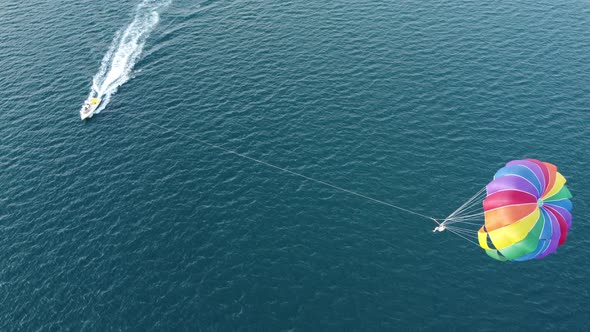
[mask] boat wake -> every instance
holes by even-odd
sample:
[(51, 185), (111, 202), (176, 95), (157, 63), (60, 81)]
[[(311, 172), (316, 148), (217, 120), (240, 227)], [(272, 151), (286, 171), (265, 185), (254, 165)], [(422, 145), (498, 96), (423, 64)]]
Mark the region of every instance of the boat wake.
[(118, 87), (125, 83), (129, 78), (135, 64), (140, 56), (147, 38), (159, 21), (159, 11), (163, 8), (170, 4), (171, 0), (143, 0), (136, 8), (133, 21), (126, 27), (117, 32), (108, 51), (105, 55), (102, 60), (100, 69), (93, 79), (92, 88), (86, 101), (96, 98), (100, 99), (100, 106), (92, 113), (97, 114), (106, 107), (109, 102), (112, 95), (117, 91)]

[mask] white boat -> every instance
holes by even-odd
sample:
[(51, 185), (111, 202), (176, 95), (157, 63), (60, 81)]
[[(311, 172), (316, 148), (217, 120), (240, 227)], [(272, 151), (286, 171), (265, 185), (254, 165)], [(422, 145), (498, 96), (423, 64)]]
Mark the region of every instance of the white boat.
[(80, 114), (81, 120), (84, 120), (92, 117), (94, 112), (98, 107), (100, 105), (101, 99), (97, 98), (88, 98), (90, 99), (86, 100), (83, 106), (80, 111)]

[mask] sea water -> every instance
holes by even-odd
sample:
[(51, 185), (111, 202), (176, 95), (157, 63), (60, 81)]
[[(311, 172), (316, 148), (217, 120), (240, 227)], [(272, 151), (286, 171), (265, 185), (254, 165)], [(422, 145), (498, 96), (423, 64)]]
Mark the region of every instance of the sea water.
[[(584, 330), (590, 322), (590, 296), (587, 285), (588, 255), (587, 223), (590, 80), (590, 8), (585, 1), (317, 1), (69, 1), (18, 1), (0, 6), (0, 330), (159, 330), (248, 331), (535, 330)], [(480, 248), (448, 232), (432, 233), (434, 222), (282, 172), (198, 142), (203, 141), (430, 216), (445, 217), (485, 185), (507, 160), (530, 157), (553, 162), (566, 177), (574, 198), (574, 221), (566, 244), (545, 259), (521, 263), (502, 263), (489, 259)], [(79, 120), (78, 110), (93, 86), (109, 99), (101, 112), (85, 123)]]

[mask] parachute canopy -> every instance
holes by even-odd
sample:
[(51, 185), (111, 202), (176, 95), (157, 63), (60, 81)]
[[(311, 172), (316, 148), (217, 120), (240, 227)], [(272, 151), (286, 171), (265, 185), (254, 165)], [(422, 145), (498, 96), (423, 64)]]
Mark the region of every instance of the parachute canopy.
[(555, 165), (533, 159), (509, 161), (504, 168), (499, 169), (492, 180), (486, 187), (486, 197), (483, 202), (485, 224), (478, 231), (478, 243), (490, 257), (502, 261), (522, 261), (544, 257), (556, 251), (557, 247), (565, 242), (572, 220), (572, 204), (570, 200), (572, 196), (565, 184), (566, 180), (563, 175), (558, 172)]

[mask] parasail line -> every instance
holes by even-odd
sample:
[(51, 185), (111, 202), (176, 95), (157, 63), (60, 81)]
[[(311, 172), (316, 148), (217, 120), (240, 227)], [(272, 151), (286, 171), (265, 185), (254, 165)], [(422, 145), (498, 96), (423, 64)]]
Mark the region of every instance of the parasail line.
[[(467, 224), (471, 225), (482, 226), (482, 223), (476, 223), (464, 221), (463, 220), (457, 221), (450, 220), (445, 222), (446, 225), (450, 225), (458, 223), (463, 224)], [(469, 220), (475, 221), (479, 220), (477, 219), (471, 219)], [(457, 225), (452, 225), (455, 226)]]
[(470, 207), (471, 208), (466, 209), (458, 214), (457, 214), (450, 219), (453, 219), (460, 218), (464, 216), (473, 214), (477, 213), (481, 210), (482, 206), (481, 207), (482, 201), (483, 200), (479, 200), (477, 203)]
[(194, 140), (200, 143), (217, 149), (252, 161), (290, 174), (296, 176), (303, 178), (310, 181), (330, 187), (334, 189), (354, 195), (384, 205), (418, 216), (431, 220), (440, 225), (440, 223), (436, 218), (425, 215), (381, 200), (373, 198), (363, 194), (320, 180), (313, 178), (267, 162), (257, 159), (235, 151), (206, 141), (183, 133), (144, 119), (127, 113), (121, 113), (124, 115), (162, 129), (169, 132)]
[(451, 219), (459, 214), (472, 207), (474, 203), (475, 203), (479, 200), (479, 196), (483, 194), (486, 188), (486, 186), (485, 186), (481, 189), (458, 208), (446, 218), (444, 219)]
[(445, 228), (449, 231), (462, 238), (475, 245), (479, 247), (479, 244), (478, 244), (464, 236), (460, 234), (455, 231), (451, 230), (453, 229)]
[(485, 193), (481, 195), (471, 203), (460, 211), (453, 216), (455, 217), (476, 212), (481, 209), (482, 199), (485, 198)]
[(462, 223), (468, 221), (479, 222), (483, 220), (485, 220), (485, 216), (483, 214), (482, 216), (465, 218), (454, 218), (445, 220), (445, 223)]
[(481, 212), (483, 213), (478, 213), (474, 214), (466, 215), (458, 217), (456, 216), (449, 219), (447, 217), (447, 220), (456, 220), (471, 219), (479, 217), (485, 214), (485, 213)]
[(456, 232), (460, 233), (464, 235), (467, 235), (474, 238), (478, 238), (477, 232), (475, 230), (471, 229), (456, 227), (451, 227), (447, 226), (447, 227)]
[[(483, 213), (479, 213), (473, 214), (472, 209), (477, 206), (479, 201), (486, 195), (486, 186), (481, 189), (458, 208), (452, 213), (442, 221), (441, 227), (435, 228), (435, 231), (441, 231), (445, 229), (445, 225), (469, 220), (474, 221), (475, 217), (483, 215)], [(464, 215), (468, 210), (470, 214)]]

